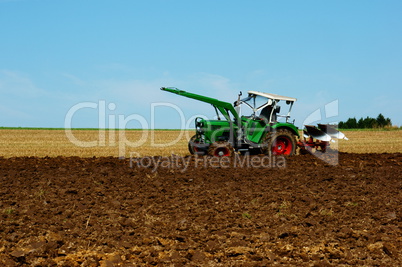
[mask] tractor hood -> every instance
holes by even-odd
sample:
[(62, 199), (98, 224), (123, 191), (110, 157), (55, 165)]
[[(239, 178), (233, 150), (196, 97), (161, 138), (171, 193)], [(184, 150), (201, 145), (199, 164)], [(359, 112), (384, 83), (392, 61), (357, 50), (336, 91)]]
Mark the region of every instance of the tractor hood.
[(211, 104), (212, 105), (221, 112), (224, 117), (229, 121), (231, 120), (229, 113), (231, 113), (235, 119), (239, 119), (239, 115), (238, 114), (234, 108), (233, 105), (227, 102), (221, 101), (217, 99), (204, 96), (192, 93), (191, 93), (171, 87), (162, 87), (161, 90), (170, 92), (179, 95), (194, 99)]

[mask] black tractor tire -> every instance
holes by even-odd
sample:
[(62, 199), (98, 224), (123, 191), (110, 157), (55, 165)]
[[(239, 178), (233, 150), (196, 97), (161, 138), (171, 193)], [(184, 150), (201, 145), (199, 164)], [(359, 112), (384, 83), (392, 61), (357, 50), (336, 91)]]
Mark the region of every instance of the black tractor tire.
[(205, 154), (206, 149), (203, 149), (203, 146), (205, 145), (200, 145), (197, 139), (197, 135), (195, 135), (191, 137), (188, 143), (188, 149), (191, 154), (194, 155), (194, 154), (203, 155)]
[(219, 141), (211, 144), (208, 149), (208, 155), (213, 156), (220, 157), (227, 156), (229, 157), (234, 155), (234, 150), (230, 143), (225, 141)]
[(269, 133), (267, 133), (263, 141), (263, 153), (269, 155), (295, 155), (297, 146), (296, 139), (295, 135), (291, 131), (287, 129), (279, 129)]

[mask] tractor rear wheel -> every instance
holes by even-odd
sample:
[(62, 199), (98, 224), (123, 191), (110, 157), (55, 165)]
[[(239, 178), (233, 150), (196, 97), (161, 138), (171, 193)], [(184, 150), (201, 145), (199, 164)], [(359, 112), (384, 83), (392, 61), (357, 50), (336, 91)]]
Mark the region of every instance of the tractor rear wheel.
[(225, 141), (220, 141), (212, 143), (208, 149), (208, 155), (219, 157), (227, 156), (231, 157), (230, 156), (234, 155), (234, 150), (230, 143)]
[(263, 142), (264, 144), (264, 149), (263, 147), (264, 154), (281, 155), (294, 155), (296, 150), (296, 139), (293, 133), (290, 131), (286, 129), (280, 129), (278, 130), (267, 134)]

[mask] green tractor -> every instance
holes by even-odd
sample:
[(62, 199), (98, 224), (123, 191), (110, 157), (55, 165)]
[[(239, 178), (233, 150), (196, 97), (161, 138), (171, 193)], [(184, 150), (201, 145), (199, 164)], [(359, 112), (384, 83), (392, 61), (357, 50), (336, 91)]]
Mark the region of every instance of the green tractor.
[[(288, 97), (272, 94), (253, 91), (248, 91), (248, 96), (241, 99), (242, 93), (240, 92), (237, 100), (233, 104), (208, 97), (191, 93), (175, 88), (168, 88), (162, 87), (161, 90), (169, 92), (211, 104), (214, 108), (216, 112), (216, 120), (209, 120), (199, 117), (195, 119), (196, 134), (189, 140), (188, 147), (191, 154), (195, 154), (217, 156), (230, 156), (237, 152), (244, 154), (292, 155), (296, 153), (296, 149), (299, 143), (299, 131), (294, 122), (290, 122), (290, 113), (296, 98)], [(281, 115), (281, 106), (278, 105), (283, 102), (288, 108), (286, 115)]]

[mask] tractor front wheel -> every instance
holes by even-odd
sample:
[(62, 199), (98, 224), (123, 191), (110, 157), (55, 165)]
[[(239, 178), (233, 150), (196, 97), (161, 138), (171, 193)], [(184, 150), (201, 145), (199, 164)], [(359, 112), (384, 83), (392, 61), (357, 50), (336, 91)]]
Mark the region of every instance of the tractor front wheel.
[(230, 143), (225, 141), (218, 141), (220, 142), (215, 142), (211, 144), (208, 150), (208, 155), (219, 157), (229, 156), (229, 157), (233, 155), (234, 154), (234, 150)]
[(264, 154), (281, 155), (294, 155), (296, 150), (296, 140), (294, 134), (290, 131), (286, 129), (280, 129), (271, 133), (267, 133), (267, 134), (264, 141)]
[(189, 152), (193, 155), (194, 154), (204, 155), (205, 153), (205, 149), (203, 149), (204, 144), (201, 144), (197, 138), (197, 135), (195, 135), (189, 140), (188, 144), (188, 148)]

